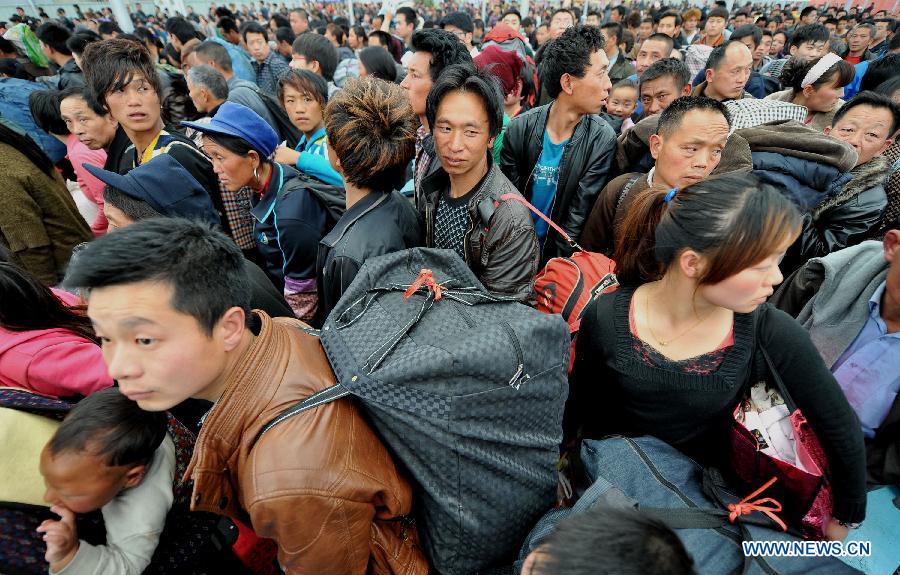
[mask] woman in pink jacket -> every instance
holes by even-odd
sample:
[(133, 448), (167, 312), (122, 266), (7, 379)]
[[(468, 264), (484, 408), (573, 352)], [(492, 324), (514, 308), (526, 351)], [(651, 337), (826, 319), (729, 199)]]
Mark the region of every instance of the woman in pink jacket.
[(86, 396), (96, 391), (113, 385), (113, 381), (109, 376), (90, 322), (81, 309), (75, 296), (48, 288), (28, 272), (9, 261), (6, 253), (0, 253), (0, 387), (13, 387), (52, 397)]

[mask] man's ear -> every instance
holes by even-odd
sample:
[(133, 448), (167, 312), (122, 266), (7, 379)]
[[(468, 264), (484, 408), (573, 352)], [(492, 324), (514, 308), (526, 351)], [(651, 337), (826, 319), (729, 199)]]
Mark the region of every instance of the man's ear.
[(246, 315), (244, 310), (239, 307), (235, 306), (228, 309), (219, 320), (214, 329), (214, 337), (219, 337), (224, 345), (224, 351), (230, 351), (236, 349), (243, 339), (243, 334), (246, 327)]
[(826, 135), (830, 135), (830, 134), (832, 130), (832, 126), (827, 126), (823, 129), (823, 133)]
[(892, 265), (900, 265), (900, 238), (900, 230), (895, 229), (887, 232), (884, 237), (883, 241), (884, 255), (886, 261)]
[(649, 149), (652, 157), (656, 160), (658, 156), (663, 143), (662, 137), (657, 134), (652, 134), (649, 139)]
[(574, 86), (572, 85), (574, 84), (572, 76), (568, 73), (564, 73), (560, 79), (560, 85), (561, 91), (569, 95), (572, 95)]
[(124, 487), (129, 488), (137, 486), (141, 481), (145, 475), (147, 466), (142, 464), (129, 468), (125, 475), (125, 480)]
[(321, 76), (322, 76), (322, 69), (320, 63), (316, 60), (311, 60), (310, 63), (313, 68), (313, 72)]
[(710, 83), (714, 73), (713, 69), (710, 68), (705, 70), (705, 81), (708, 83), (706, 84)]
[(692, 90), (692, 86), (690, 82), (689, 81), (682, 89), (682, 96), (688, 96), (691, 94)]

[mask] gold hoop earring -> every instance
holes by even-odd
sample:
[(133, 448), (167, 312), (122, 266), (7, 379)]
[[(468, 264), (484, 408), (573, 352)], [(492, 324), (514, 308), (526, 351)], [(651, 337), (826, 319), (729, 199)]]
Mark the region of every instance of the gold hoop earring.
[(258, 173), (258, 167), (254, 167), (253, 172), (254, 179), (256, 180), (257, 184), (261, 184), (261, 182)]

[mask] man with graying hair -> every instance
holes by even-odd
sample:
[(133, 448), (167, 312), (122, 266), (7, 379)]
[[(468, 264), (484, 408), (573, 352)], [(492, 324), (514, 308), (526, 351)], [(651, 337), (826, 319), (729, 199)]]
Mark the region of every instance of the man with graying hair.
[(198, 111), (208, 116), (214, 115), (220, 105), (227, 100), (229, 93), (228, 85), (223, 75), (218, 71), (207, 65), (200, 65), (191, 67), (187, 75), (187, 83), (189, 91), (189, 95)]
[[(186, 74), (186, 81), (188, 88), (188, 93), (197, 111), (204, 115), (198, 122), (205, 123), (209, 122), (220, 106), (228, 100), (229, 92), (228, 84), (221, 72), (210, 66), (203, 64), (192, 66)], [(202, 133), (191, 128), (186, 128), (185, 133), (198, 147), (202, 146)]]

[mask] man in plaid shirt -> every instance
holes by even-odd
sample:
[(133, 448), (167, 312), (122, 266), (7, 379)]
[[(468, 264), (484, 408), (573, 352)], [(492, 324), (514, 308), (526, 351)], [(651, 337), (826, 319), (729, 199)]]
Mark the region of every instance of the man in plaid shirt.
[(253, 59), (252, 65), (256, 73), (256, 82), (262, 92), (269, 94), (276, 94), (280, 78), (290, 72), (290, 67), (281, 55), (271, 50), (268, 41), (268, 33), (263, 26), (254, 22), (246, 24), (243, 30), (243, 38)]

